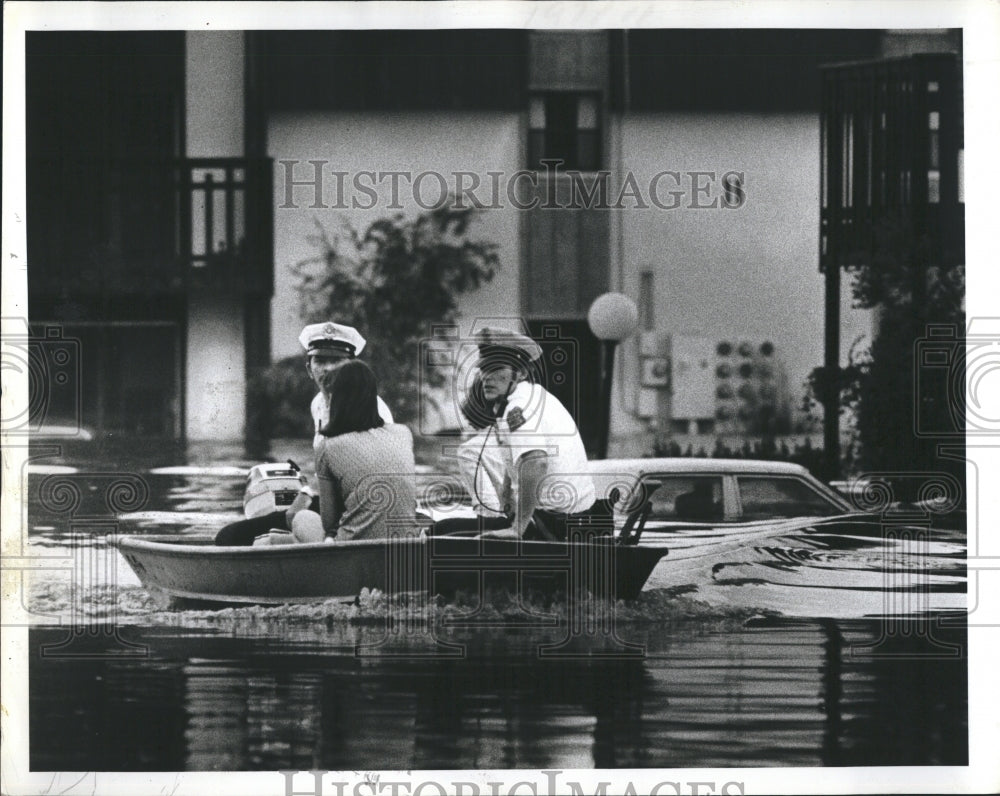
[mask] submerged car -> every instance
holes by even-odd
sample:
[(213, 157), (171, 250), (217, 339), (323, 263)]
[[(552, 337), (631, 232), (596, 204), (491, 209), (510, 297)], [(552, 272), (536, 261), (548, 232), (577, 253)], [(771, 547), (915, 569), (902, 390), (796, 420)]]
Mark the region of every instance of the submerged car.
[[(618, 511), (627, 512), (642, 497), (650, 497), (650, 507), (645, 527), (647, 532), (669, 527), (716, 526), (807, 517), (831, 517), (859, 512), (851, 502), (812, 476), (805, 467), (792, 463), (758, 460), (677, 457), (591, 460), (588, 464), (599, 498), (612, 500)], [(434, 519), (455, 516), (473, 516), (467, 495), (463, 493), (458, 504), (422, 508)], [(658, 485), (651, 495), (648, 486)], [(559, 488), (555, 483), (541, 488)]]
[(726, 525), (807, 517), (829, 517), (858, 512), (849, 501), (811, 475), (807, 469), (797, 464), (761, 460), (678, 458), (600, 459), (589, 463), (599, 493), (608, 497), (616, 488), (623, 503), (638, 493), (637, 486), (659, 484), (650, 497), (651, 505), (646, 528), (646, 534), (692, 527), (717, 527)]

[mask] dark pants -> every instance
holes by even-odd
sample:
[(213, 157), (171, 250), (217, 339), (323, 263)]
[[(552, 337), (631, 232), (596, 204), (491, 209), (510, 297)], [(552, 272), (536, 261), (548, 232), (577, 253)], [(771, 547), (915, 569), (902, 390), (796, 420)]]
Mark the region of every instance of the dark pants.
[[(260, 535), (265, 534), (272, 529), (290, 530), (287, 520), (286, 511), (282, 509), (256, 518), (240, 520), (225, 526), (217, 533), (214, 542), (216, 546), (249, 546), (253, 544), (255, 538)], [(319, 499), (314, 497), (308, 509), (319, 512)]]
[[(573, 538), (610, 535), (613, 531), (611, 510), (606, 501), (598, 500), (587, 510), (574, 514), (555, 513), (536, 508), (522, 538), (529, 540), (553, 540), (562, 541), (567, 539), (569, 530), (573, 529)], [(488, 531), (509, 528), (513, 525), (512, 520), (504, 517), (478, 517), (474, 518), (449, 518), (436, 522), (429, 534), (437, 536), (456, 534), (466, 535)]]
[(512, 527), (512, 521), (505, 517), (476, 517), (474, 518), (449, 518), (437, 521), (427, 530), (427, 535), (433, 536), (458, 535), (469, 535), (486, 531), (506, 529)]
[(529, 540), (564, 541), (568, 539), (574, 540), (590, 538), (597, 536), (610, 536), (613, 532), (613, 515), (606, 501), (599, 500), (586, 510), (575, 514), (555, 513), (540, 508), (536, 508), (522, 538)]

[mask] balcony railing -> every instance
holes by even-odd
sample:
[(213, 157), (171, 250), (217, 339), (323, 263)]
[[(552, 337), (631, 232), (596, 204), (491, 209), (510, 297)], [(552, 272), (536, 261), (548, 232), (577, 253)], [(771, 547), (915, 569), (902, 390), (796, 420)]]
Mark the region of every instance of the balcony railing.
[(28, 245), (30, 290), (41, 294), (98, 293), (109, 295), (178, 293), (200, 288), (232, 290), (247, 294), (270, 295), (273, 289), (273, 176), (271, 159), (214, 158), (153, 161), (123, 159), (80, 161), (58, 158), (30, 158), (28, 162)]
[(930, 262), (946, 266), (964, 263), (964, 199), (962, 192), (963, 119), (960, 64), (957, 55), (917, 55), (911, 57), (824, 67), (822, 71), (820, 269), (871, 263), (888, 241), (901, 235), (926, 242)]

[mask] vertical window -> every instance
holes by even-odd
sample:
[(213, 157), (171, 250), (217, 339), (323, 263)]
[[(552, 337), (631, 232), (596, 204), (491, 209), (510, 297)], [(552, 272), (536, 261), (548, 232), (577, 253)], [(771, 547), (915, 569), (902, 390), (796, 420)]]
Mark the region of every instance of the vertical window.
[(574, 169), (584, 171), (595, 171), (600, 168), (601, 154), (601, 133), (600, 108), (598, 95), (567, 92), (538, 94), (532, 96), (529, 102), (529, 167), (543, 170), (542, 160), (562, 160), (561, 169)]
[(640, 328), (644, 331), (653, 331), (655, 327), (654, 310), (654, 273), (649, 270), (643, 270), (640, 274), (639, 299)]

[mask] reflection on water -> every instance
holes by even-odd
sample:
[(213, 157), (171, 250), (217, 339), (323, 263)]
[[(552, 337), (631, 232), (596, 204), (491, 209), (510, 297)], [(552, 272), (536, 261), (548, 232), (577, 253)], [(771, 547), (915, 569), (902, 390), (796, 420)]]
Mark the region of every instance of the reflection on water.
[[(287, 645), (274, 639), (130, 628), (123, 635), (149, 645), (149, 658), (97, 659), (35, 655), (31, 663), (31, 768), (38, 770), (167, 770), (601, 768), (857, 765), (961, 765), (966, 763), (965, 661), (922, 633), (881, 639), (877, 622), (766, 624), (724, 631), (633, 629), (632, 638), (647, 644), (646, 659), (537, 658), (538, 634), (514, 634), (507, 644), (489, 635), (467, 635), (464, 658), (356, 657), (351, 650), (325, 648), (321, 643)], [(59, 637), (58, 629), (37, 629), (30, 634), (34, 649)], [(935, 628), (935, 637), (964, 649), (964, 634)], [(79, 643), (93, 653), (109, 646), (93, 636)]]
[[(565, 636), (565, 627), (473, 629), (448, 622), (462, 607), (428, 605), (407, 634), (386, 623), (392, 609), (378, 602), (174, 612), (160, 610), (103, 537), (106, 532), (205, 532), (222, 526), (241, 512), (242, 470), (260, 459), (238, 447), (141, 450), (104, 444), (83, 454), (39, 455), (29, 482), (28, 552), (65, 564), (39, 573), (31, 587), (30, 750), (33, 770), (158, 770), (622, 768), (739, 766), (960, 765), (967, 763), (964, 534), (935, 531), (891, 540), (860, 528), (834, 534), (819, 528), (735, 538), (678, 537), (637, 602), (613, 607), (617, 639), (583, 637), (554, 655), (539, 654)], [(274, 457), (311, 465), (309, 441), (276, 448)], [(621, 641), (644, 646), (645, 655), (608, 653), (627, 651)]]

